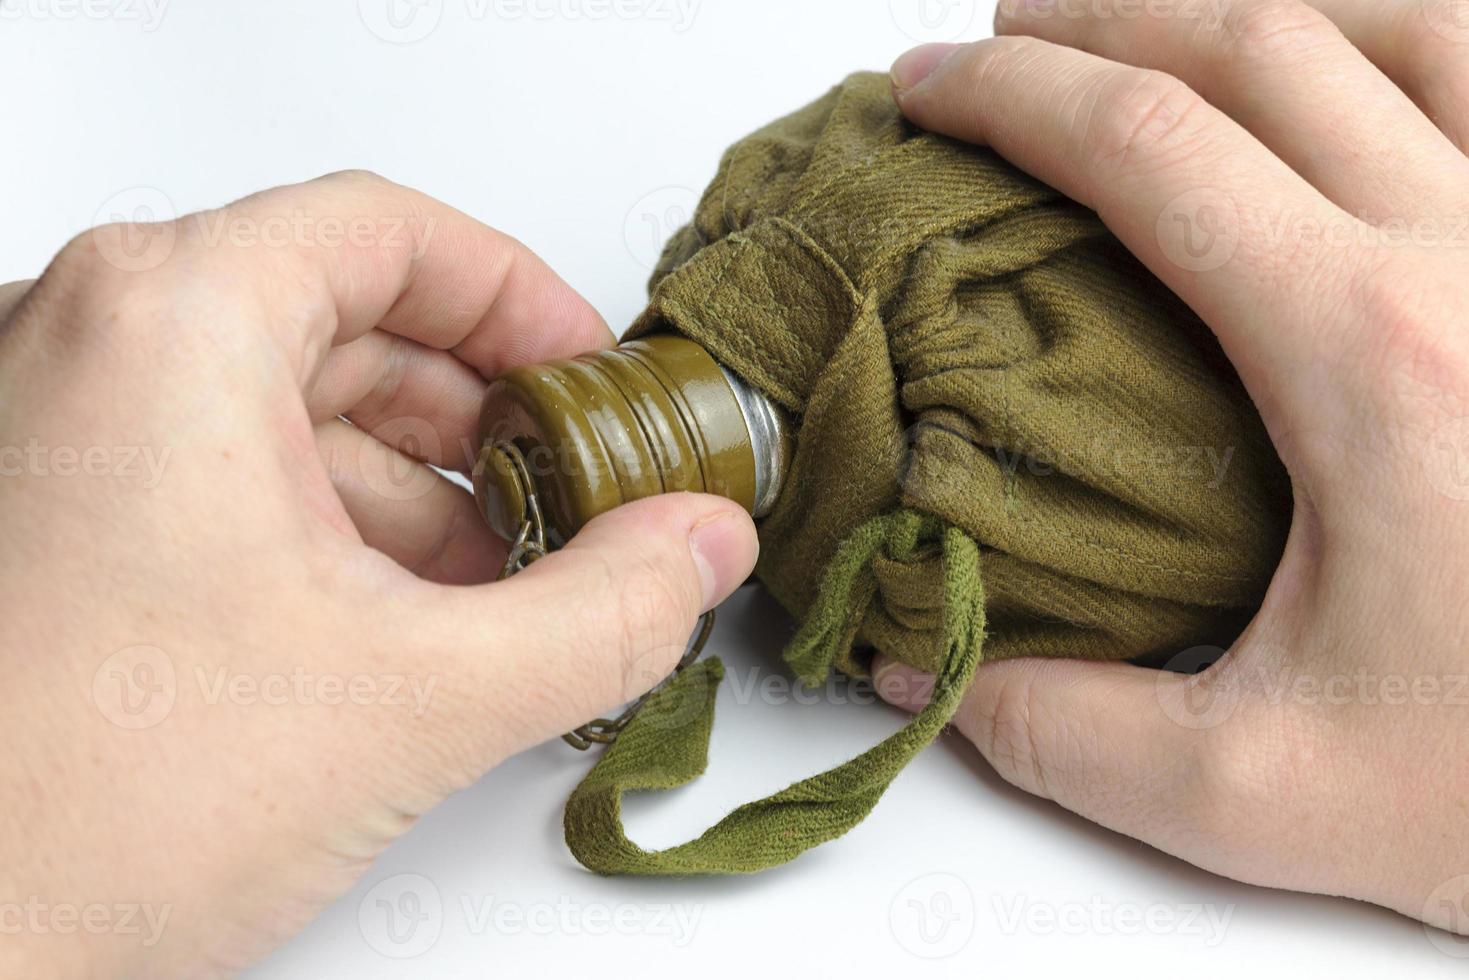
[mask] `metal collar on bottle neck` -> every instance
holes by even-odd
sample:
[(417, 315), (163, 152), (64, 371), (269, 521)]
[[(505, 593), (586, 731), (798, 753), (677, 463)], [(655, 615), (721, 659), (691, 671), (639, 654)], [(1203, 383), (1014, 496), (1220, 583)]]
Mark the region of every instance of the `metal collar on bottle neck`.
[(784, 416), (764, 394), (752, 388), (736, 375), (719, 364), (721, 372), (733, 391), (748, 431), (753, 452), (755, 492), (752, 516), (758, 519), (769, 514), (774, 507), (784, 483), (791, 443), (791, 438)]

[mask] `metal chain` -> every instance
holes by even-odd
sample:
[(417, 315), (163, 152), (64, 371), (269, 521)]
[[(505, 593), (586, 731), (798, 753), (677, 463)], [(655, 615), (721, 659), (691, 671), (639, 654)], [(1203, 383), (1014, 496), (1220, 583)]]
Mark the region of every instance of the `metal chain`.
[[(521, 489), (524, 501), (519, 529), (498, 579), (502, 581), (548, 554), (544, 517), (523, 456), (512, 442), (499, 442), (493, 449), (504, 454)], [(611, 744), (651, 697), (665, 686), (683, 670), (698, 660), (712, 632), (715, 619), (714, 610), (702, 614), (686, 651), (670, 675), (653, 688), (633, 701), (615, 719), (598, 718), (562, 736), (564, 742), (584, 752), (595, 744)]]

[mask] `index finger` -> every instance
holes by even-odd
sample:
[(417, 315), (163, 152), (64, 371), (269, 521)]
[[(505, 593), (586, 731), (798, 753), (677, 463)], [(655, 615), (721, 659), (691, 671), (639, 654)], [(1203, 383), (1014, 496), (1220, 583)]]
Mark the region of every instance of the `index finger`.
[(176, 222), (166, 259), (145, 275), (210, 275), (215, 288), (247, 294), (258, 306), (304, 388), (316, 374), (330, 348), (356, 340), (375, 327), (432, 348), (451, 352), (488, 379), (516, 364), (567, 356), (610, 343), (610, 330), (591, 306), (522, 243), (427, 195), (364, 172), (344, 172), (252, 195), (217, 211), (188, 216)]
[[(1324, 345), (1339, 343), (1342, 298), (1367, 266), (1380, 259), (1371, 249), (1355, 247), (1360, 222), (1334, 205), (1246, 131), (1175, 78), (1027, 37), (1000, 37), (946, 51), (935, 47), (913, 50), (894, 66), (895, 96), (905, 115), (924, 128), (991, 147), (1011, 162), (1097, 212), (1122, 243), (1211, 325), (1257, 403), (1294, 398), (1288, 379), (1320, 357)], [(1322, 247), (1333, 234), (1346, 234), (1347, 248)]]

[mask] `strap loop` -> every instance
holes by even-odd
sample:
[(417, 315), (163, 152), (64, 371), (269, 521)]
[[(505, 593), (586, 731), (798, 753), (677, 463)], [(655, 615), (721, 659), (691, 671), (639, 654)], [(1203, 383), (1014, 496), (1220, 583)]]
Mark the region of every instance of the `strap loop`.
[(684, 671), (651, 696), (581, 783), (567, 804), (564, 821), (567, 843), (580, 863), (601, 874), (679, 875), (753, 872), (786, 862), (808, 849), (845, 833), (866, 816), (902, 768), (937, 736), (953, 716), (982, 656), (984, 601), (977, 545), (963, 532), (913, 511), (900, 511), (867, 521), (844, 541), (823, 577), (816, 603), (786, 654), (803, 682), (820, 684), (840, 652), (855, 636), (875, 588), (870, 567), (873, 557), (884, 550), (896, 556), (937, 540), (941, 545), (944, 567), (944, 628), (949, 650), (929, 704), (900, 731), (859, 756), (827, 772), (802, 780), (767, 798), (739, 807), (694, 841), (660, 851), (645, 851), (627, 838), (621, 823), (621, 799), (626, 792), (677, 787), (693, 780), (705, 770), (717, 688), (724, 666), (713, 657)]

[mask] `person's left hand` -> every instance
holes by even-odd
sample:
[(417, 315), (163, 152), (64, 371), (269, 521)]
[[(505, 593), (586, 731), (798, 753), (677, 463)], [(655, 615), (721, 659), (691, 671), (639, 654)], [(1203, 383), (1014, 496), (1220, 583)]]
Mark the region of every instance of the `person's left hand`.
[[(1244, 0), (1159, 4), (1114, 0), (1003, 0), (995, 39), (914, 49), (893, 65), (896, 104), (919, 127), (985, 146), (1087, 207), (1213, 330), (1244, 383), (1290, 476), (1295, 506), (1289, 541), (1261, 609), (1230, 651), (1198, 676), (1080, 660), (1015, 660), (982, 665), (954, 722), (1008, 782), (1202, 867), (1246, 882), (1371, 901), (1446, 929), (1469, 935), (1469, 858), (1464, 847), (1469, 637), (1469, 356), (1465, 184), (1469, 176), (1469, 28), (1455, 20), (1456, 3), (1415, 0)], [(925, 703), (932, 683), (899, 663), (877, 665), (878, 692), (911, 710)], [(1198, 667), (1189, 651), (1167, 650), (1180, 668)]]

